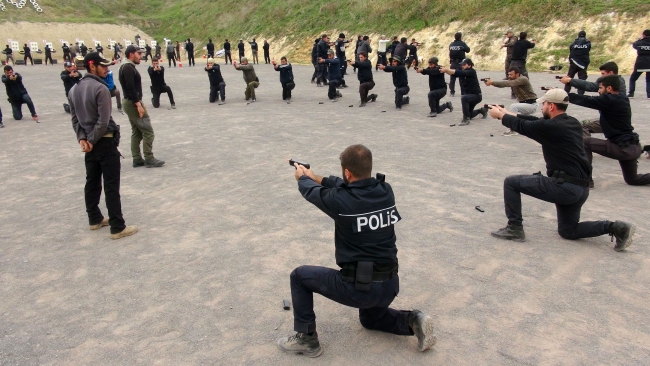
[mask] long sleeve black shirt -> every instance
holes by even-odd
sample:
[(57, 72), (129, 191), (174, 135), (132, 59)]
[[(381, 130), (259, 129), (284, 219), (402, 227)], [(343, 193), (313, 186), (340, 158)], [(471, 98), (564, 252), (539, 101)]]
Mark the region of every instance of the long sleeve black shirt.
[(142, 88), (141, 77), (134, 64), (130, 63), (124, 63), (119, 71), (119, 81), (123, 91), (123, 95), (125, 99), (130, 100), (135, 103), (139, 102), (142, 97)]
[(65, 70), (63, 71), (62, 71), (60, 75), (61, 79), (63, 82), (66, 95), (67, 96), (71, 88), (79, 82), (83, 76), (81, 72), (77, 71), (78, 76), (74, 77), (73, 77), (69, 71)]
[(225, 42), (223, 46), (224, 50), (224, 51), (229, 52), (231, 49), (231, 44), (229, 42)]
[(461, 89), (461, 95), (472, 94), (482, 94), (476, 71), (472, 68), (464, 70), (460, 69), (455, 69), (455, 76), (459, 77), (459, 82)]
[(541, 119), (533, 116), (521, 115), (514, 116), (510, 115), (505, 115), (502, 120), (502, 124), (516, 132), (532, 139), (541, 144), (548, 175), (558, 169), (573, 177), (586, 180), (590, 178), (590, 166), (584, 150), (582, 126), (578, 120), (564, 113), (550, 119)]
[(423, 68), (421, 74), (429, 76), (429, 87), (431, 91), (438, 89), (446, 89), (447, 85), (445, 79), (445, 74), (441, 72), (439, 68)]
[(637, 52), (637, 58), (634, 67), (634, 71), (641, 70), (650, 70), (650, 37), (645, 37), (633, 43), (633, 47)]
[(583, 37), (578, 37), (570, 46), (570, 53), (569, 58), (577, 65), (584, 69), (588, 67), (590, 60), (589, 55), (591, 47), (591, 42), (587, 39)]
[(360, 83), (371, 82), (373, 82), (373, 80), (372, 65), (370, 61), (366, 59), (367, 60), (362, 62), (360, 61), (355, 62), (356, 67), (358, 71), (357, 75)]
[(535, 44), (526, 40), (518, 40), (513, 44), (512, 60), (526, 61), (528, 52), (528, 49), (534, 48)]
[(579, 95), (574, 93), (569, 93), (569, 99), (570, 103), (589, 108), (598, 110), (600, 113), (600, 125), (606, 138), (615, 144), (624, 145), (631, 142), (638, 141), (638, 135), (633, 132), (634, 129), (631, 123), (631, 118), (632, 114), (629, 100), (626, 96), (619, 94), (609, 94), (594, 96)]
[(214, 44), (210, 42), (207, 44), (206, 45), (206, 49), (208, 53), (213, 54), (214, 54)]
[(336, 262), (339, 266), (360, 261), (371, 261), (377, 264), (390, 265), (398, 263), (397, 257), (396, 238), (394, 226), (401, 218), (396, 208), (394, 194), (390, 185), (373, 178), (364, 179), (345, 184), (341, 178), (331, 176), (322, 180), (320, 185), (307, 176), (302, 176), (298, 181), (298, 188), (303, 197), (333, 219), (335, 223), (335, 254)]
[(450, 44), (449, 49), (449, 57), (451, 61), (455, 61), (457, 62), (465, 58), (467, 52), (470, 52), (470, 48), (465, 42), (458, 40), (460, 41), (455, 41)]
[(280, 80), (281, 84), (285, 84), (291, 82), (294, 80), (291, 63), (290, 65), (289, 63), (285, 65), (280, 64), (274, 69), (280, 73)]
[(13, 80), (3, 74), (1, 78), (2, 82), (5, 84), (6, 90), (7, 95), (10, 101), (22, 101), (23, 95), (28, 93), (22, 82), (22, 77), (19, 73), (14, 73), (17, 79)]
[(393, 85), (397, 88), (405, 87), (408, 86), (408, 79), (406, 67), (401, 64), (397, 66), (386, 66), (383, 71), (392, 73)]
[(218, 86), (220, 82), (224, 82), (220, 69), (220, 67), (218, 64), (214, 63), (211, 69), (205, 69), (208, 74), (209, 80), (211, 86)]
[(150, 77), (153, 89), (159, 89), (165, 86), (166, 85), (164, 77), (164, 67), (159, 65), (160, 69), (161, 70), (154, 70), (153, 66), (148, 67), (148, 73)]

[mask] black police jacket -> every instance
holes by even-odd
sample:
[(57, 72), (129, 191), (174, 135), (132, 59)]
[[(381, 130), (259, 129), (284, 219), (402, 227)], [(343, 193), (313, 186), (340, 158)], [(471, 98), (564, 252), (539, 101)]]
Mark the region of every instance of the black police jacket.
[(633, 45), (633, 48), (637, 50), (637, 58), (635, 63), (634, 70), (650, 70), (650, 37), (646, 37), (636, 41)]
[(583, 37), (578, 37), (570, 46), (570, 53), (569, 58), (578, 66), (583, 69), (587, 68), (590, 62), (589, 54), (591, 47), (591, 42), (587, 39)]
[(476, 71), (472, 68), (464, 70), (460, 69), (455, 69), (455, 76), (459, 78), (459, 82), (461, 89), (461, 95), (472, 94), (481, 94), (481, 90), (479, 82)]
[(358, 70), (357, 76), (360, 83), (373, 82), (374, 80), (373, 81), (372, 65), (370, 61), (366, 59), (366, 61), (357, 61), (356, 60), (355, 65)]
[(470, 52), (470, 48), (465, 42), (458, 40), (460, 41), (455, 41), (450, 44), (449, 47), (449, 57), (451, 61), (455, 61), (454, 60), (458, 61), (464, 59), (466, 56), (466, 52)]
[(212, 67), (212, 68), (205, 70), (208, 74), (210, 85), (217, 86), (222, 82), (225, 82), (223, 78), (220, 70), (220, 66), (216, 63), (214, 63)]
[(320, 58), (327, 59), (328, 55), (327, 54), (329, 47), (328, 43), (322, 39), (318, 42), (317, 47), (317, 57)]
[(164, 67), (160, 65), (160, 69), (159, 71), (155, 71), (152, 65), (148, 69), (148, 73), (150, 77), (153, 89), (160, 89), (166, 86), (165, 80), (164, 77)]
[(324, 178), (321, 185), (306, 176), (301, 176), (298, 182), (299, 191), (307, 201), (313, 204), (335, 221), (335, 256), (337, 265), (362, 261), (370, 261), (380, 264), (397, 264), (396, 236), (394, 226), (401, 218), (396, 208), (394, 195), (390, 185), (374, 178), (365, 179), (345, 184), (341, 178), (332, 176)]

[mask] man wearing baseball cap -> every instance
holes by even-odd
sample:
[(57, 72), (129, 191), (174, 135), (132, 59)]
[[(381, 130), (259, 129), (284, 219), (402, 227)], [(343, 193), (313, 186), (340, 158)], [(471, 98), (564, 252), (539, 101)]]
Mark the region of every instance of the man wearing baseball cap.
[[(164, 161), (156, 159), (153, 154), (152, 149), (154, 138), (154, 133), (149, 116), (142, 101), (142, 88), (141, 77), (135, 66), (140, 63), (142, 55), (144, 51), (131, 45), (126, 48), (125, 53), (126, 60), (124, 60), (119, 70), (119, 80), (124, 93), (123, 108), (129, 119), (132, 128), (131, 147), (134, 168), (144, 166), (148, 168), (161, 167), (166, 163)], [(144, 156), (144, 160), (141, 154), (140, 145), (142, 141)]]
[(402, 106), (410, 103), (410, 97), (406, 95), (410, 92), (410, 88), (408, 84), (408, 77), (406, 67), (402, 63), (402, 58), (398, 55), (394, 55), (392, 59), (392, 66), (388, 66), (380, 65), (378, 68), (383, 71), (392, 73), (392, 79), (395, 90), (395, 102), (396, 110), (401, 110)]
[(501, 120), (503, 125), (522, 135), (529, 137), (541, 144), (546, 165), (546, 177), (540, 172), (529, 175), (514, 175), (506, 178), (504, 184), (504, 193), (505, 209), (508, 220), (507, 226), (491, 233), (493, 237), (521, 242), (525, 241), (521, 202), (522, 193), (556, 205), (558, 222), (558, 232), (561, 237), (570, 240), (599, 236), (607, 234), (616, 238), (615, 251), (622, 251), (631, 244), (635, 225), (621, 221), (612, 222), (605, 220), (600, 221), (580, 222), (581, 209), (589, 195), (590, 165), (583, 146), (582, 126), (578, 120), (566, 114), (566, 110), (569, 104), (569, 97), (565, 91), (560, 89), (552, 89), (536, 101), (542, 105), (543, 119), (528, 115), (519, 115), (498, 106), (491, 106), (490, 114), (493, 118)]
[[(98, 52), (90, 52), (84, 58), (84, 65), (88, 73), (75, 85), (71, 89), (68, 96), (73, 129), (77, 136), (78, 143), (85, 154), (86, 182), (84, 192), (90, 230), (97, 230), (105, 226), (110, 226), (111, 239), (117, 239), (135, 234), (138, 230), (136, 226), (126, 226), (122, 215), (119, 189), (120, 185), (120, 154), (117, 148), (119, 144), (119, 127), (112, 118), (111, 113), (112, 105), (110, 91), (101, 78), (105, 77), (112, 62), (104, 59)], [(99, 207), (103, 179), (105, 198), (109, 219), (103, 216)]]
[(459, 82), (461, 89), (461, 102), (463, 114), (463, 118), (459, 126), (466, 126), (470, 124), (470, 120), (480, 114), (485, 118), (487, 117), (487, 108), (474, 109), (474, 107), (482, 101), (482, 94), (477, 74), (473, 67), (474, 65), (471, 59), (465, 58), (459, 63), (460, 69), (454, 69), (450, 67), (442, 67), (440, 71), (459, 78)]

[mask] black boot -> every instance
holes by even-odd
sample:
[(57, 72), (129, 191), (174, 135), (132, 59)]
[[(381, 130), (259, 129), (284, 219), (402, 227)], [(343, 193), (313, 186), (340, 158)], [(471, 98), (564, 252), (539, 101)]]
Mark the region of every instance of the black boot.
[(311, 336), (304, 333), (297, 333), (292, 336), (280, 338), (278, 341), (278, 348), (286, 353), (299, 354), (314, 358), (320, 356), (322, 353), (322, 349), (319, 343), (317, 332), (314, 332)]
[(524, 231), (523, 226), (509, 225), (505, 227), (491, 233), (492, 236), (502, 239), (523, 242), (525, 241), (525, 235)]
[(415, 336), (418, 338), (418, 348), (421, 352), (426, 350), (435, 345), (437, 338), (433, 334), (434, 327), (432, 318), (415, 309), (408, 315), (408, 323)]

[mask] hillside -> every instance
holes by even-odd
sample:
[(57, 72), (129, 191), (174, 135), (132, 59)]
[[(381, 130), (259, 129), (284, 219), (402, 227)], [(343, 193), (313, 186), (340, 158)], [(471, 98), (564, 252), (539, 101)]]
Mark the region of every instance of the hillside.
[(468, 42), (475, 50), (471, 56), (485, 61), (483, 67), (496, 68), (502, 51), (498, 46), (504, 29), (510, 27), (517, 31), (526, 30), (542, 43), (531, 55), (532, 69), (541, 69), (565, 56), (567, 47), (580, 29), (587, 29), (589, 37), (594, 44), (594, 64), (613, 58), (627, 63), (629, 42), (635, 40), (643, 29), (650, 27), (650, 3), (644, 0), (535, 0), (442, 0), (438, 1), (410, 0), (336, 0), (327, 2), (287, 0), (260, 0), (246, 3), (232, 0), (183, 0), (170, 2), (159, 0), (95, 0), (91, 1), (73, 0), (62, 1), (40, 0), (43, 13), (36, 13), (29, 3), (21, 10), (7, 4), (7, 11), (1, 14), (8, 21), (96, 23), (131, 24), (159, 39), (166, 37), (176, 40), (192, 37), (199, 48), (211, 37), (216, 40), (259, 37), (272, 40), (274, 54), (287, 54), (297, 61), (308, 61), (308, 51), (313, 38), (323, 32), (357, 34), (377, 34), (414, 36), (425, 43), (424, 56), (439, 54), (444, 60), (444, 48), (456, 30), (463, 31)]

